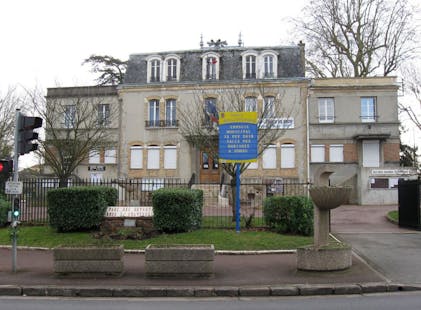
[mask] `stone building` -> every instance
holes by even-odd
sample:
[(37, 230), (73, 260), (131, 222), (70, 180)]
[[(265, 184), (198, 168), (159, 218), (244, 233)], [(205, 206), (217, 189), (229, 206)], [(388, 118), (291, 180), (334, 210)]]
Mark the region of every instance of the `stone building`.
[[(196, 182), (217, 183), (221, 182), (222, 169), (216, 158), (212, 158), (207, 150), (198, 149), (189, 144), (180, 133), (180, 113), (188, 107), (196, 106), (207, 114), (208, 121), (213, 121), (217, 116), (216, 110), (226, 105), (224, 95), (235, 89), (243, 111), (257, 111), (260, 118), (263, 112), (276, 106), (282, 107), (270, 116), (271, 130), (283, 131), (278, 139), (270, 143), (256, 163), (251, 164), (241, 177), (244, 181), (263, 180), (290, 180), (317, 184), (350, 185), (355, 188), (351, 203), (368, 204), (397, 202), (396, 180), (408, 171), (399, 170), (399, 126), (397, 106), (397, 93), (398, 87), (394, 78), (309, 79), (304, 76), (304, 45), (259, 47), (229, 46), (222, 44), (211, 44), (196, 50), (176, 51), (136, 54), (130, 56), (124, 82), (116, 87), (104, 87), (105, 97), (100, 87), (52, 88), (48, 89), (47, 101), (59, 96), (64, 98), (80, 91), (100, 96), (105, 103), (110, 104), (117, 115), (110, 129), (114, 134), (115, 146), (108, 149), (94, 150), (75, 172), (80, 177), (93, 179), (110, 178), (174, 179), (189, 180), (195, 174)], [(97, 109), (107, 109), (102, 106)]]
[(395, 77), (373, 77), (371, 78), (341, 78), (315, 79), (310, 82), (309, 93), (310, 175), (313, 182), (317, 184), (348, 185), (354, 188), (351, 202), (361, 204), (384, 204), (397, 203), (397, 186), (399, 178), (408, 176), (412, 171), (399, 168), (399, 156), (400, 144), (398, 110), (398, 90), (399, 86)]

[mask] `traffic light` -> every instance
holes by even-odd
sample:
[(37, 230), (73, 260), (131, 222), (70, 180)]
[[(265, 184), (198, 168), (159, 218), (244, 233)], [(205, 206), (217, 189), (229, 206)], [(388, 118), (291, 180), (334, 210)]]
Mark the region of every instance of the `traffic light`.
[(13, 160), (0, 160), (0, 174), (1, 178), (6, 180), (9, 179), (10, 176), (13, 171)]
[(13, 205), (13, 211), (12, 216), (13, 214), (13, 219), (16, 220), (19, 218), (20, 214), (20, 203), (19, 198), (14, 198)]
[(38, 149), (38, 144), (32, 141), (38, 139), (38, 133), (34, 132), (33, 130), (42, 126), (42, 119), (39, 117), (32, 117), (26, 116), (22, 114), (19, 114), (18, 127), (18, 134), (19, 138), (18, 143), (18, 154), (23, 155), (30, 152)]

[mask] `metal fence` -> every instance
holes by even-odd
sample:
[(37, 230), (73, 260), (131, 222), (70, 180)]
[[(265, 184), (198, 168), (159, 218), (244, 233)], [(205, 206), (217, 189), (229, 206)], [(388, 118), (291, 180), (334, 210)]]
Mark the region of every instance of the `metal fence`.
[[(119, 179), (95, 181), (87, 180), (70, 180), (68, 186), (104, 186), (116, 188), (118, 192), (118, 206), (152, 206), (152, 195), (155, 190), (162, 188), (190, 188), (203, 190), (204, 196), (203, 221), (203, 227), (212, 228), (227, 228), (234, 227), (233, 217), (231, 185), (222, 184), (196, 184), (180, 179), (144, 178), (142, 179)], [(276, 195), (307, 195), (309, 184), (296, 182), (295, 180), (263, 180), (259, 179), (245, 182), (241, 184), (241, 196), (240, 200), (242, 220), (242, 224), (254, 227), (264, 227), (263, 208), (263, 201), (266, 197)], [(43, 224), (48, 222), (47, 203), (47, 192), (59, 186), (58, 179), (38, 179), (23, 179), (23, 193), (20, 200), (21, 218), (22, 222)]]

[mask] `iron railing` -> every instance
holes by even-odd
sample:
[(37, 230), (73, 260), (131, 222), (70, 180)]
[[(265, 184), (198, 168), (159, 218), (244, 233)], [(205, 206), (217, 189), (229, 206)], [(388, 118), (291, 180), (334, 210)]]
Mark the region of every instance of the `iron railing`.
[[(152, 195), (155, 190), (162, 188), (187, 188), (200, 189), (204, 191), (203, 214), (203, 227), (214, 228), (223, 228), (234, 227), (232, 205), (232, 193), (231, 186), (227, 184), (196, 183), (186, 180), (175, 178), (144, 178), (142, 179), (115, 179), (95, 181), (87, 180), (69, 180), (68, 186), (106, 186), (116, 188), (118, 192), (118, 206), (152, 206)], [(242, 221), (249, 220), (251, 225), (255, 227), (266, 227), (263, 216), (263, 202), (266, 197), (274, 195), (307, 195), (309, 184), (286, 179), (264, 180), (246, 180), (241, 185), (241, 196), (240, 200)], [(21, 180), (23, 184), (23, 192), (20, 199), (21, 221), (29, 223), (48, 223), (48, 210), (47, 194), (50, 190), (59, 187), (59, 180), (54, 178), (49, 179), (43, 178)]]

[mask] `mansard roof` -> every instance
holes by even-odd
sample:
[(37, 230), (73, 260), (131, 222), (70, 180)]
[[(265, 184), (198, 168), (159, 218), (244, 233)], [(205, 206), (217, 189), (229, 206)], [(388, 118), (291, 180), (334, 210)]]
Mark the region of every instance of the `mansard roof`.
[(248, 52), (256, 54), (263, 54), (267, 52), (271, 52), (278, 57), (277, 66), (277, 75), (275, 78), (283, 79), (288, 78), (302, 78), (305, 76), (304, 59), (304, 44), (293, 46), (239, 47), (224, 47), (218, 48), (212, 47), (208, 47), (196, 50), (169, 51), (163, 52), (134, 54), (130, 55), (127, 69), (124, 84), (147, 84), (147, 62), (151, 57), (164, 60), (170, 55), (175, 55), (179, 57), (181, 70), (179, 82), (170, 81), (173, 83), (194, 82), (202, 81), (202, 56), (210, 52), (218, 54), (220, 57), (219, 81), (234, 81), (243, 79), (242, 66), (242, 56)]

